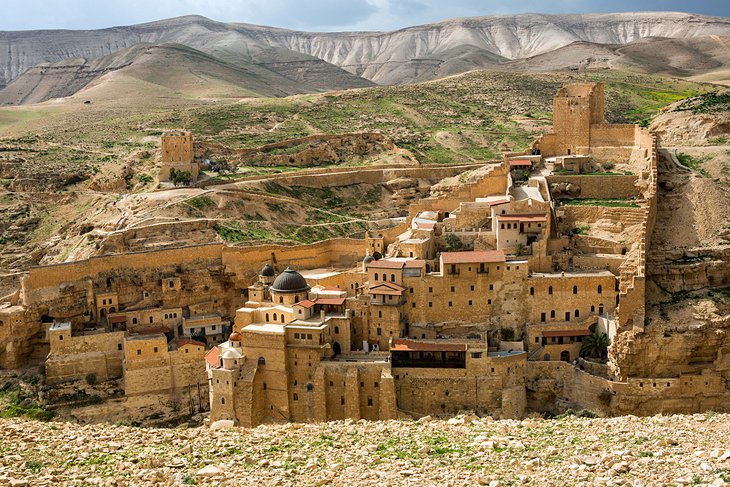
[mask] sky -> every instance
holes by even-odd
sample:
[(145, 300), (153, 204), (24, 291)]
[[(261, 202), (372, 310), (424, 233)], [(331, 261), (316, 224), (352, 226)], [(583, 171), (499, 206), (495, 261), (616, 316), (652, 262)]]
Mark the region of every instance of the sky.
[(0, 30), (63, 29), (93, 29), (139, 23), (192, 14), (198, 14), (218, 21), (248, 23), (311, 31), (392, 30), (454, 17), (527, 13), (589, 13), (631, 11), (680, 11), (700, 14), (730, 17), (730, 0), (497, 0), (207, 0), (51, 0), (1, 0), (0, 5)]

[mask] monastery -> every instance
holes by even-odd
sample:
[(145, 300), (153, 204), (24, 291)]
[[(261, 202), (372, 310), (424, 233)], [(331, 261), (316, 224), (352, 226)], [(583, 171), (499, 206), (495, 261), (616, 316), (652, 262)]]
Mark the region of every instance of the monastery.
[[(17, 292), (0, 307), (0, 367), (15, 367), (46, 349), (46, 380), (50, 383), (81, 379), (93, 373), (97, 379), (123, 378), (125, 396), (159, 395), (190, 402), (204, 389), (211, 421), (230, 420), (245, 427), (273, 421), (324, 421), (348, 418), (378, 420), (407, 415), (449, 415), (465, 409), (502, 418), (520, 418), (530, 411), (556, 412), (567, 407), (584, 408), (607, 414), (730, 410), (725, 373), (710, 366), (701, 369), (686, 367), (670, 377), (637, 377), (633, 338), (644, 332), (646, 254), (656, 215), (657, 167), (655, 139), (646, 128), (605, 123), (603, 85), (577, 84), (561, 87), (554, 99), (553, 132), (538, 138), (527, 153), (505, 153), (503, 161), (479, 168), (477, 178), (442, 197), (426, 198), (412, 204), (403, 223), (387, 230), (367, 232), (364, 240), (338, 239), (292, 247), (274, 245), (240, 248), (214, 244), (146, 252), (95, 257), (86, 261), (30, 269)], [(607, 363), (579, 360), (583, 341), (603, 332), (611, 341)], [(193, 165), (187, 134), (175, 133), (163, 140), (163, 149), (176, 153), (162, 159)], [(621, 202), (623, 207), (571, 205), (570, 200), (609, 200)], [(586, 223), (598, 231), (587, 234)]]

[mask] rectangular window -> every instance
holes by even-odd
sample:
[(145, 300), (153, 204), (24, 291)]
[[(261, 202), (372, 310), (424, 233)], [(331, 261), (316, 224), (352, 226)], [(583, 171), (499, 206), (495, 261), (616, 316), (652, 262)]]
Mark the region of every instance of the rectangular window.
[(367, 404), (369, 407), (373, 406), (373, 401), (372, 397), (368, 396), (367, 400)]
[(216, 325), (212, 325), (211, 329), (213, 330), (211, 331), (215, 331), (216, 329)]
[(471, 358), (475, 359), (479, 359), (482, 358), (482, 352), (472, 352), (471, 354)]
[(412, 308), (416, 308), (416, 304), (414, 301), (412, 304)]
[(492, 304), (492, 300), (490, 299), (488, 299), (488, 304), (491, 305)]
[(452, 293), (455, 292), (455, 286), (451, 286), (451, 288), (450, 288)]
[(409, 290), (410, 293), (413, 293), (414, 292), (414, 288), (410, 287)]
[(382, 330), (381, 328), (377, 328), (376, 334), (379, 336), (383, 335), (382, 334)]
[(450, 307), (452, 307), (452, 303), (450, 300), (448, 303), (449, 308)]
[(539, 343), (539, 338), (537, 335), (535, 338), (535, 343)]
[(158, 347), (154, 347), (153, 350), (154, 353), (157, 353), (158, 351)]
[(300, 337), (299, 333), (294, 333), (294, 337), (295, 339), (299, 339)]
[(312, 334), (307, 334), (307, 339), (311, 340), (312, 338)]
[(122, 349), (123, 348), (121, 343), (119, 344), (118, 345), (118, 350), (121, 351)]
[(428, 288), (429, 292), (430, 293), (434, 292), (433, 291), (433, 288), (431, 287)]
[(470, 288), (471, 291), (474, 291), (475, 290), (475, 286), (473, 285), (471, 285)]
[(468, 303), (469, 306), (472, 306), (473, 302), (472, 304), (472, 300), (469, 300)]
[(137, 355), (141, 355), (141, 349), (137, 349)]
[(493, 290), (493, 284), (490, 284), (489, 286), (489, 290)]
[(429, 308), (432, 308), (433, 307), (433, 303), (431, 302), (429, 302), (428, 305)]

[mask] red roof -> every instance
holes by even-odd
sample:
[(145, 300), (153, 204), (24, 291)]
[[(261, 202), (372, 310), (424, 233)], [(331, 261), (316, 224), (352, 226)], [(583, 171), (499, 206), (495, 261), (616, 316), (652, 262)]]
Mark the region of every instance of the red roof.
[(211, 367), (216, 368), (219, 366), (219, 358), (220, 352), (218, 347), (215, 346), (206, 353), (205, 358), (206, 361)]
[(318, 298), (315, 300), (315, 304), (332, 305), (340, 305), (344, 304), (345, 300), (344, 296), (339, 298)]
[(306, 309), (308, 309), (314, 306), (315, 304), (315, 302), (310, 300), (304, 300), (297, 303), (295, 304), (302, 307)]
[(590, 332), (587, 330), (558, 330), (556, 331), (543, 331), (542, 334), (543, 337), (560, 337), (581, 336), (589, 336)]
[(424, 260), (410, 260), (405, 262), (405, 268), (420, 268), (426, 265)]
[(371, 262), (368, 266), (370, 268), (397, 269), (402, 269), (404, 266), (404, 262), (402, 261), (380, 260)]
[(547, 221), (547, 214), (526, 214), (516, 215), (497, 215), (497, 221), (505, 221), (530, 222), (542, 222)]
[(192, 345), (198, 346), (205, 347), (205, 344), (199, 341), (194, 340), (187, 338), (178, 338), (174, 340), (174, 341), (178, 348), (189, 344)]
[(406, 288), (397, 284), (388, 282), (383, 282), (369, 287), (369, 294), (382, 295), (401, 295)]
[(427, 342), (403, 339), (393, 339), (393, 343), (389, 350), (392, 352), (394, 351), (399, 352), (423, 351), (446, 352), (465, 352), (467, 349), (467, 344), (463, 343), (441, 343)]
[(126, 315), (121, 315), (113, 316), (109, 315), (108, 318), (109, 323), (126, 323), (127, 320)]
[(507, 198), (503, 199), (490, 201), (487, 203), (491, 206), (493, 206), (509, 203), (509, 199)]
[(510, 160), (510, 165), (513, 166), (532, 166), (532, 162), (530, 160), (524, 159), (517, 159), (513, 160)]
[(139, 334), (142, 335), (167, 334), (170, 330), (166, 327), (162, 326), (158, 326), (156, 327), (149, 327), (138, 331)]
[(415, 222), (415, 225), (417, 229), (430, 230), (434, 229), (435, 225), (435, 222)]
[(505, 262), (506, 258), (504, 252), (501, 250), (490, 250), (488, 251), (475, 251), (453, 252), (442, 252), (441, 255), (442, 262), (445, 264), (470, 263), (492, 263)]

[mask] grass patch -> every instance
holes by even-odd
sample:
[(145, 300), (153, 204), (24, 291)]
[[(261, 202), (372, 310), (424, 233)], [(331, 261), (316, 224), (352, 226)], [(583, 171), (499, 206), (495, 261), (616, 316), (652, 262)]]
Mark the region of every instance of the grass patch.
[(593, 206), (638, 208), (641, 206), (631, 200), (621, 199), (561, 199), (559, 201), (561, 205), (580, 206)]
[(709, 178), (712, 176), (701, 166), (706, 160), (696, 158), (685, 153), (677, 153), (677, 158), (680, 163), (699, 173), (705, 177)]
[(0, 391), (0, 417), (5, 418), (16, 418), (21, 417), (34, 420), (43, 421), (48, 421), (53, 418), (54, 412), (47, 409), (17, 387), (8, 386), (3, 388), (4, 390)]

